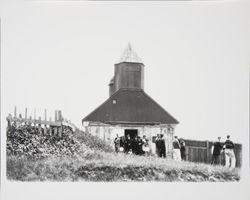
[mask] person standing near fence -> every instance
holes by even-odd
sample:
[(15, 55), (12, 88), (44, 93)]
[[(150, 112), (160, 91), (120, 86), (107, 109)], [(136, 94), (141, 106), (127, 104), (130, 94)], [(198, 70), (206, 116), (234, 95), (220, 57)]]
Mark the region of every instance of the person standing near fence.
[(234, 151), (234, 144), (230, 139), (230, 135), (227, 135), (227, 139), (224, 144), (223, 149), (225, 153), (225, 162), (226, 160), (225, 165), (226, 167), (235, 168), (236, 162)]
[(221, 137), (218, 137), (218, 141), (214, 143), (211, 149), (212, 159), (211, 164), (218, 165), (220, 164), (220, 156), (222, 148), (222, 145), (220, 141)]
[(182, 138), (180, 141), (180, 146), (181, 160), (184, 160), (185, 162), (186, 158), (186, 149), (185, 142)]
[(180, 148), (180, 144), (177, 136), (174, 136), (173, 147), (173, 159), (176, 160), (181, 161), (181, 155)]

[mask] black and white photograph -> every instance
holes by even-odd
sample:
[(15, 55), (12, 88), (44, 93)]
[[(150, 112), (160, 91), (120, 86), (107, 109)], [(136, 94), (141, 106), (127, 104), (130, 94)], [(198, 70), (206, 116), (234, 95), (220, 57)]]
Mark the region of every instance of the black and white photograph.
[(66, 199), (82, 194), (87, 199), (137, 199), (141, 198), (172, 199), (195, 198), (202, 195), (203, 199), (212, 199), (217, 198), (236, 199), (240, 193), (243, 200), (250, 198), (247, 186), (250, 182), (249, 171), (249, 86), (250, 64), (250, 3), (246, 1), (76, 1), (2, 0), (0, 4), (1, 24), (1, 185), (3, 199), (53, 199), (57, 198)]

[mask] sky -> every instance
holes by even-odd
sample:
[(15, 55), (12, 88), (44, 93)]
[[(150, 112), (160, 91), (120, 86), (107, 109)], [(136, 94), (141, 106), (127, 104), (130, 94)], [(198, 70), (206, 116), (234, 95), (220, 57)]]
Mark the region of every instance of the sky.
[(142, 60), (145, 65), (144, 91), (180, 122), (176, 127), (175, 134), (186, 139), (209, 140), (215, 140), (220, 135), (224, 141), (226, 135), (230, 134), (233, 141), (242, 143), (249, 134), (248, 126), (249, 116), (249, 86), (250, 20), (249, 3), (245, 2), (238, 3), (234, 2), (129, 2), (66, 2), (18, 1), (4, 1), (1, 6), (1, 41), (2, 45), (1, 86), (1, 93), (2, 119), (4, 123), (8, 113), (12, 113), (17, 105), (17, 112), (23, 114), (26, 106), (28, 110), (28, 115), (32, 115), (35, 107), (38, 116), (44, 116), (43, 111), (46, 108), (49, 115), (53, 118), (55, 109), (61, 110), (64, 117), (81, 127), (81, 119), (87, 115), (107, 99), (109, 95), (108, 84), (114, 73), (114, 65), (129, 42)]

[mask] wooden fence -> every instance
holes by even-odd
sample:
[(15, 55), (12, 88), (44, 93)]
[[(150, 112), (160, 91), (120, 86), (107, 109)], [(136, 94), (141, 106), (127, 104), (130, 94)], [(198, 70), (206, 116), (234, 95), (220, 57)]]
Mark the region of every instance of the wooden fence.
[[(193, 162), (207, 163), (211, 163), (212, 159), (211, 150), (213, 144), (214, 143), (210, 141), (206, 141), (188, 140), (184, 139), (186, 146), (187, 160)], [(235, 151), (236, 163), (236, 167), (241, 167), (242, 163), (242, 145), (240, 144), (235, 144), (234, 153)], [(221, 156), (221, 164), (224, 165), (225, 165), (225, 157), (223, 153)]]
[(40, 115), (37, 120), (36, 115), (36, 110), (34, 110), (34, 117), (30, 116), (29, 117), (27, 116), (28, 110), (29, 109), (25, 108), (25, 113), (23, 118), (21, 113), (17, 117), (17, 109), (15, 106), (14, 110), (14, 114), (9, 114), (6, 119), (8, 123), (7, 129), (10, 129), (13, 125), (17, 126), (21, 124), (29, 124), (36, 127), (40, 132), (44, 132), (52, 135), (56, 134), (61, 135), (62, 133), (62, 126), (66, 126), (71, 127), (75, 131), (76, 127), (71, 121), (64, 118), (63, 119), (62, 112), (59, 110), (55, 110), (55, 115), (54, 120), (53, 122), (51, 116), (48, 121), (47, 118), (47, 111), (45, 108), (44, 113), (44, 119), (42, 119)]

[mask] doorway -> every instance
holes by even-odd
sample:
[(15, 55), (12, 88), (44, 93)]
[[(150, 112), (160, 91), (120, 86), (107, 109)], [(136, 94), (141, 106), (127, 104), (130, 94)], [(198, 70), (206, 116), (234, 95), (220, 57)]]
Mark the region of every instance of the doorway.
[(138, 130), (136, 129), (125, 129), (125, 136), (126, 138), (128, 134), (132, 140), (133, 139), (137, 136), (138, 136)]

